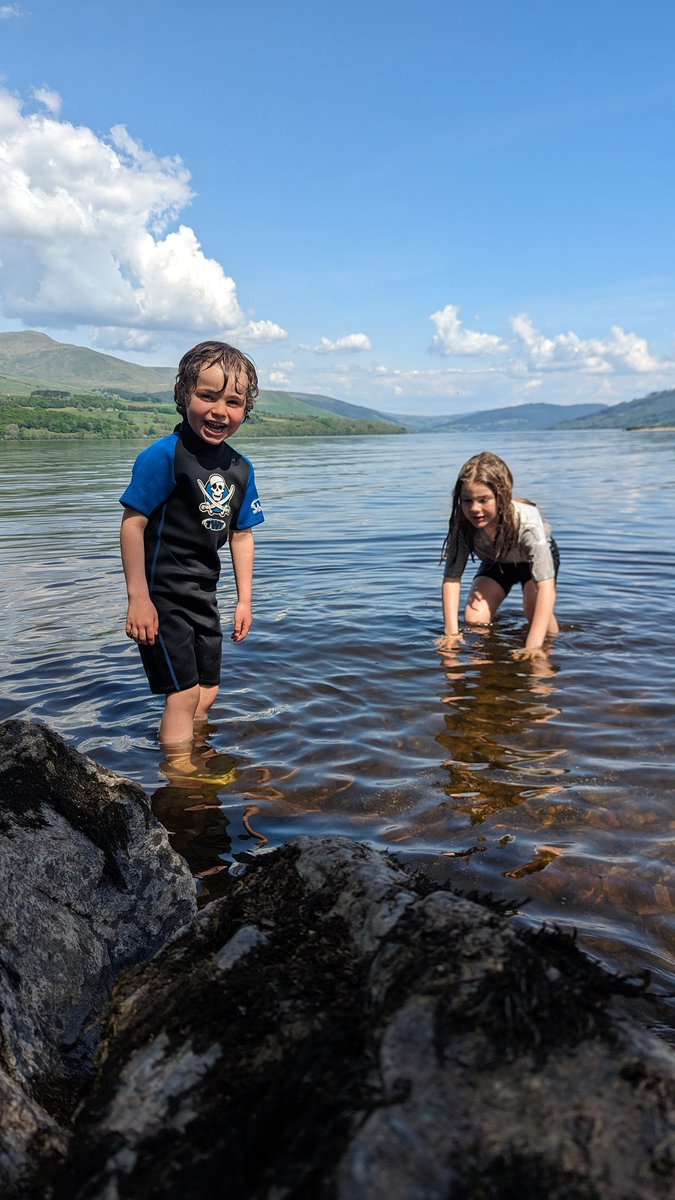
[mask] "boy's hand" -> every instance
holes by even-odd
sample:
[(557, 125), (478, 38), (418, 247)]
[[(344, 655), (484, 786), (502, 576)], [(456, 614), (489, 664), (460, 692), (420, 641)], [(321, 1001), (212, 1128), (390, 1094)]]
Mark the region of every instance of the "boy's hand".
[(252, 623), (252, 612), (250, 604), (242, 602), (238, 602), (235, 609), (234, 618), (234, 625), (233, 632), (231, 636), (233, 641), (238, 642), (243, 641), (250, 630)]
[(140, 645), (154, 645), (159, 628), (159, 620), (157, 610), (149, 598), (144, 601), (137, 601), (129, 603), (125, 629), (126, 635)]

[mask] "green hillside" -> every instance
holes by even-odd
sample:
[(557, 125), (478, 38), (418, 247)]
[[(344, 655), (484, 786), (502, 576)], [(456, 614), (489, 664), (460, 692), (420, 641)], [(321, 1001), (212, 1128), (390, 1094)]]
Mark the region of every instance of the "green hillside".
[[(47, 388), (48, 394), (0, 397), (0, 439), (8, 440), (69, 439), (86, 438), (129, 439), (156, 438), (172, 431), (179, 418), (173, 403), (148, 397), (131, 400), (108, 394), (74, 394)], [(397, 427), (380, 421), (348, 420), (330, 415), (293, 399), (287, 404), (283, 395), (262, 392), (247, 423), (242, 427), (239, 437), (251, 438), (291, 436), (337, 436), (382, 434), (404, 432)]]
[(664, 391), (650, 394), (645, 397), (622, 403), (605, 409), (600, 413), (561, 423), (559, 429), (596, 428), (610, 428), (633, 429), (642, 427), (651, 428), (663, 426), (675, 427), (675, 388)]
[(22, 333), (0, 333), (0, 376), (7, 375), (33, 381), (33, 387), (65, 388), (75, 392), (83, 393), (107, 387), (129, 389), (141, 393), (166, 392), (174, 386), (175, 370), (140, 366), (82, 347), (57, 342), (43, 333), (28, 331)]
[[(0, 333), (0, 438), (17, 440), (97, 438), (155, 438), (172, 431), (179, 419), (173, 401), (174, 369), (141, 367), (85, 348), (58, 343), (42, 333)], [(309, 402), (322, 397), (301, 398), (287, 392), (261, 390), (251, 417), (239, 435), (249, 437), (370, 435), (403, 432), (401, 426), (371, 416), (371, 412), (349, 405), (349, 416), (342, 416), (328, 407)]]
[(575, 404), (568, 406), (543, 403), (528, 403), (519, 405), (498, 408), (470, 414), (464, 414), (450, 419), (446, 418), (435, 428), (445, 431), (493, 430), (497, 431), (524, 430), (542, 430), (560, 427), (561, 421), (571, 418), (590, 416), (605, 412), (605, 406), (600, 404)]

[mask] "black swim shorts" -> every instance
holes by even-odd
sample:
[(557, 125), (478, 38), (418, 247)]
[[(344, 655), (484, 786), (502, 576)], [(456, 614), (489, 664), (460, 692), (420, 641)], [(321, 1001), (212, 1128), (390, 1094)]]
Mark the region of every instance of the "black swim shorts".
[(165, 610), (158, 605), (159, 623), (159, 634), (153, 646), (138, 646), (151, 691), (155, 694), (166, 694), (184, 690), (199, 684), (205, 687), (218, 686), (220, 682), (222, 651), (222, 635), (217, 609), (213, 608), (208, 621), (177, 607)]
[[(474, 578), (487, 577), (495, 581), (504, 591), (507, 596), (513, 586), (519, 583), (522, 587), (533, 578), (529, 563), (501, 563), (497, 561), (491, 562), (482, 562)], [(555, 579), (557, 579), (560, 562), (560, 555), (558, 547), (554, 539), (550, 538), (549, 543), (555, 571)]]

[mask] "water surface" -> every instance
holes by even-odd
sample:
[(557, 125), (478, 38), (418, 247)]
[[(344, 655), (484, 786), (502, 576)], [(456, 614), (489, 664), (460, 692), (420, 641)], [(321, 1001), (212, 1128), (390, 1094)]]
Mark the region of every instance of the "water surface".
[[(118, 554), (119, 497), (140, 444), (103, 442), (0, 444), (3, 639), (0, 665), (4, 681), (0, 716), (27, 715), (46, 722), (95, 760), (140, 783), (198, 876), (204, 900), (227, 889), (231, 875), (264, 863), (266, 853), (296, 833), (343, 833), (388, 849), (464, 889), (490, 890), (528, 918), (576, 928), (581, 945), (615, 970), (651, 970), (656, 989), (675, 992), (675, 839), (673, 741), (675, 434), (584, 431), (531, 436), (415, 435), (376, 438), (237, 441), (253, 459), (268, 522), (257, 531), (254, 629), (244, 644), (225, 643), (222, 691), (192, 761), (166, 763), (156, 741), (161, 702), (149, 695), (135, 647), (124, 637), (125, 592)], [(525, 635), (515, 595), (492, 630), (470, 632), (454, 655), (440, 655), (435, 644), (441, 632), (439, 555), (456, 471), (470, 455), (488, 447), (506, 458), (515, 473), (517, 492), (535, 500), (551, 523), (562, 554), (558, 613), (562, 628), (549, 660), (540, 666), (512, 661)], [(226, 561), (220, 600), (224, 623), (231, 621), (233, 589)]]

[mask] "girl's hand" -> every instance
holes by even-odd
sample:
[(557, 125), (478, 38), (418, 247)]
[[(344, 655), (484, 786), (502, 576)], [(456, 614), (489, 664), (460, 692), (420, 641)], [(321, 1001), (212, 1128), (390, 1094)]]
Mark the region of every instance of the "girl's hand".
[(464, 636), (460, 631), (455, 634), (449, 634), (445, 633), (437, 640), (436, 644), (439, 650), (443, 651), (452, 650), (459, 644), (464, 644)]
[(512, 656), (515, 661), (534, 661), (547, 659), (548, 655), (547, 651), (542, 647), (526, 647), (512, 651)]

